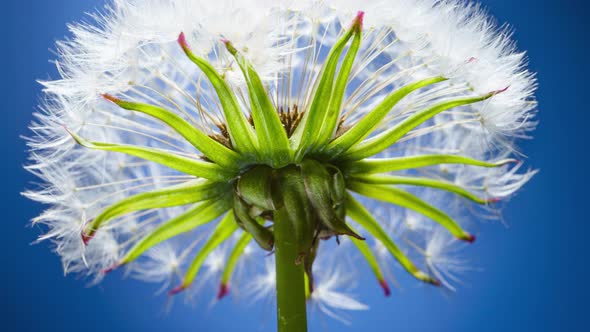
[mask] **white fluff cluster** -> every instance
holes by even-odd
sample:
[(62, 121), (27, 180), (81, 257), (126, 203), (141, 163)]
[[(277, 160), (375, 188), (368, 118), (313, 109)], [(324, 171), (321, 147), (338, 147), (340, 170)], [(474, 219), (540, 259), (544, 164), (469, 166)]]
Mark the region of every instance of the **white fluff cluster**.
[[(241, 95), (240, 100), (247, 112), (242, 74), (219, 40), (228, 39), (250, 60), (271, 91), (275, 104), (285, 108), (295, 104), (302, 109), (309, 103), (314, 80), (330, 47), (361, 9), (365, 14), (363, 42), (356, 61), (344, 105), (347, 124), (352, 124), (389, 93), (402, 85), (422, 78), (442, 75), (451, 79), (409, 96), (393, 109), (382, 128), (388, 128), (413, 113), (439, 101), (462, 96), (477, 96), (498, 90), (507, 90), (484, 102), (457, 108), (442, 114), (410, 134), (402, 144), (397, 144), (383, 155), (397, 156), (421, 153), (455, 153), (481, 159), (496, 160), (510, 158), (515, 152), (513, 143), (533, 128), (535, 78), (526, 68), (524, 54), (517, 51), (507, 29), (497, 27), (480, 7), (457, 0), (153, 0), (113, 0), (106, 9), (90, 17), (87, 22), (70, 25), (71, 37), (57, 44), (58, 58), (55, 62), (61, 77), (53, 81), (44, 81), (45, 101), (32, 126), (33, 136), (29, 138), (31, 164), (27, 168), (45, 182), (40, 187), (27, 192), (26, 196), (50, 206), (34, 223), (46, 226), (46, 233), (39, 238), (53, 242), (67, 272), (82, 272), (100, 281), (102, 270), (111, 266), (125, 250), (160, 223), (181, 212), (182, 208), (136, 213), (117, 220), (100, 231), (88, 247), (84, 247), (80, 235), (83, 224), (109, 205), (132, 194), (188, 181), (193, 178), (126, 155), (94, 151), (76, 146), (62, 126), (92, 140), (154, 147), (192, 156), (199, 154), (178, 135), (151, 118), (121, 109), (101, 99), (100, 94), (109, 93), (130, 100), (158, 105), (174, 111), (208, 134), (215, 133), (221, 114), (214, 92), (201, 72), (185, 56), (176, 42), (179, 33), (184, 32), (193, 51), (207, 57)], [(440, 274), (452, 274), (449, 284), (461, 269), (455, 260), (444, 259), (445, 242), (418, 217), (403, 211), (372, 204), (373, 211), (391, 232), (411, 239), (398, 241), (408, 252), (420, 247), (426, 265)], [(459, 166), (431, 167), (424, 170), (424, 175), (455, 182), (486, 198), (502, 198), (510, 196), (534, 175), (533, 171), (523, 171), (520, 163), (498, 168), (479, 168)], [(206, 227), (150, 251), (144, 258), (131, 266), (133, 275), (141, 279), (166, 283), (179, 275), (200, 245), (194, 241), (208, 235)], [(337, 280), (329, 277), (320, 278), (314, 298), (329, 314), (331, 309), (364, 309), (363, 305), (335, 291)], [(435, 190), (421, 190), (433, 202), (456, 208), (452, 216), (462, 216), (474, 211), (472, 206)], [(205, 266), (215, 272), (220, 261)], [(223, 261), (228, 254), (227, 250), (216, 256)]]

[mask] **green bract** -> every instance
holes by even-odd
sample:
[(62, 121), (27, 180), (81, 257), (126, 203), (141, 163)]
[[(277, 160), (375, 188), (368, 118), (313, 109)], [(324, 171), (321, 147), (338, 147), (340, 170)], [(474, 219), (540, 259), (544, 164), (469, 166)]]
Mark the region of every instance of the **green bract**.
[[(137, 194), (110, 206), (87, 224), (82, 234), (85, 244), (112, 220), (136, 211), (190, 205), (184, 213), (166, 222), (146, 235), (115, 266), (129, 263), (157, 244), (224, 216), (190, 265), (183, 282), (173, 293), (186, 288), (198, 277), (201, 266), (210, 253), (240, 228), (244, 231), (231, 253), (223, 274), (219, 296), (227, 294), (232, 273), (247, 245), (253, 240), (263, 249), (269, 251), (276, 249), (278, 288), (285, 284), (313, 286), (312, 266), (321, 240), (344, 235), (349, 235), (388, 294), (389, 290), (374, 253), (359, 234), (368, 233), (381, 243), (406, 270), (417, 279), (433, 284), (439, 284), (438, 280), (417, 268), (361, 203), (350, 192), (410, 209), (427, 217), (461, 240), (473, 241), (474, 237), (461, 227), (448, 215), (421, 199), (398, 187), (399, 185), (428, 187), (450, 192), (480, 204), (486, 204), (490, 200), (476, 196), (467, 189), (451, 183), (423, 177), (382, 174), (441, 164), (460, 164), (472, 167), (498, 167), (512, 161), (504, 160), (495, 162), (481, 161), (458, 155), (422, 155), (383, 159), (372, 158), (392, 146), (406, 135), (438, 114), (452, 108), (483, 101), (494, 96), (498, 91), (475, 97), (446, 100), (433, 107), (414, 113), (390, 128), (375, 134), (393, 108), (407, 95), (446, 80), (442, 77), (432, 77), (407, 84), (392, 92), (354, 124), (341, 129), (343, 101), (353, 65), (362, 40), (362, 14), (333, 46), (313, 87), (314, 91), (308, 109), (300, 109), (296, 119), (280, 113), (252, 64), (228, 40), (223, 43), (243, 72), (248, 92), (249, 110), (241, 109), (236, 93), (208, 61), (194, 54), (181, 33), (178, 41), (185, 54), (204, 74), (216, 92), (224, 118), (223, 142), (218, 136), (206, 134), (175, 113), (157, 106), (126, 101), (110, 95), (102, 95), (123, 109), (142, 113), (160, 121), (183, 137), (198, 150), (193, 157), (180, 156), (172, 152), (145, 147), (91, 142), (73, 133), (72, 137), (82, 146), (92, 149), (123, 153), (154, 162), (199, 178), (178, 186)], [(278, 295), (283, 308), (288, 308), (305, 297), (288, 298)], [(346, 223), (348, 216), (356, 225)]]

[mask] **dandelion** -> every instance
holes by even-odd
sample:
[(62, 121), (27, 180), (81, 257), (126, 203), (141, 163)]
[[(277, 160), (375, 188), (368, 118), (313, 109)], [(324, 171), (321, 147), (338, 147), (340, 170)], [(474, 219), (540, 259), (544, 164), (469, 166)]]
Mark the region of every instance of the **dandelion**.
[[(70, 25), (71, 38), (57, 43), (59, 80), (44, 81), (45, 101), (31, 126), (29, 170), (44, 181), (38, 188), (25, 192), (27, 196), (50, 207), (32, 222), (46, 227), (46, 233), (39, 238), (53, 243), (66, 272), (84, 273), (98, 283), (108, 272), (123, 267), (138, 279), (163, 283), (172, 296), (190, 288), (200, 295), (222, 298), (241, 285), (240, 276), (252, 283), (245, 292), (257, 299), (275, 289), (279, 331), (306, 331), (306, 301), (339, 320), (339, 310), (365, 310), (366, 306), (349, 295), (349, 266), (341, 263), (353, 257), (363, 257), (387, 296), (394, 263), (422, 282), (450, 287), (465, 260), (452, 257), (457, 240), (473, 243), (473, 217), (494, 210), (494, 204), (515, 194), (536, 172), (523, 169), (516, 143), (535, 127), (534, 75), (525, 69), (525, 55), (517, 50), (506, 28), (498, 28), (479, 6), (455, 0), (390, 0), (386, 1), (286, 0), (197, 1), (181, 0), (112, 0), (105, 10), (91, 16), (87, 22)], [(415, 262), (409, 252), (416, 249), (424, 255)], [(329, 243), (330, 239), (347, 241), (340, 246)], [(214, 278), (220, 288), (205, 286)], [(345, 258), (321, 260), (322, 256)]]

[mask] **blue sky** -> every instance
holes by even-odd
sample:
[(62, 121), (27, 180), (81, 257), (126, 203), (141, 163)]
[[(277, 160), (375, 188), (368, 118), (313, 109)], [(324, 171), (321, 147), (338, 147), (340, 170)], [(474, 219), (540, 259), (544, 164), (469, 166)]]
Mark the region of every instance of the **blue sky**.
[[(571, 0), (488, 0), (483, 2), (501, 22), (511, 22), (521, 49), (528, 50), (531, 70), (538, 72), (539, 126), (533, 141), (523, 142), (522, 149), (528, 156), (528, 164), (542, 170), (508, 205), (504, 212), (508, 227), (498, 224), (483, 224), (478, 241), (465, 252), (481, 270), (464, 275), (465, 284), (454, 295), (416, 285), (400, 274), (400, 282), (404, 288), (385, 299), (368, 274), (362, 274), (362, 299), (372, 307), (371, 311), (350, 315), (353, 325), (346, 326), (315, 314), (312, 331), (583, 331), (589, 290), (587, 278), (589, 219), (585, 214), (587, 174), (582, 174), (588, 164), (588, 139), (585, 134), (590, 122), (587, 100), (589, 14), (587, 2)], [(4, 72), (2, 79), (1, 163), (2, 185), (0, 189), (3, 215), (1, 232), (0, 315), (2, 330), (9, 331), (217, 331), (274, 331), (274, 309), (271, 305), (240, 303), (230, 299), (212, 308), (203, 300), (195, 306), (176, 303), (169, 314), (164, 314), (165, 297), (153, 295), (157, 286), (113, 276), (99, 286), (88, 288), (85, 281), (72, 276), (64, 277), (58, 258), (51, 253), (45, 244), (30, 245), (38, 232), (27, 225), (28, 221), (40, 212), (42, 207), (26, 200), (18, 194), (34, 179), (21, 168), (26, 158), (24, 141), (18, 136), (27, 134), (27, 127), (40, 95), (40, 87), (34, 80), (57, 76), (48, 59), (55, 57), (50, 51), (55, 41), (67, 35), (65, 23), (84, 18), (84, 12), (101, 5), (102, 1), (56, 0), (8, 0), (3, 3), (2, 18), (3, 46), (1, 54)]]

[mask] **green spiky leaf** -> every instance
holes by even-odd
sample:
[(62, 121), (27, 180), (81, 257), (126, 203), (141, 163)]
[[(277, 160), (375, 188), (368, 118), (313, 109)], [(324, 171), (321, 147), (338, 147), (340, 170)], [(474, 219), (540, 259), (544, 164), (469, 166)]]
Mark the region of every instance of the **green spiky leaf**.
[(345, 202), (347, 215), (355, 221), (383, 244), (394, 258), (412, 275), (419, 280), (437, 285), (439, 285), (438, 281), (417, 268), (415, 265), (397, 246), (373, 217), (352, 195), (348, 194)]
[(124, 257), (119, 264), (126, 264), (136, 259), (146, 251), (151, 248), (160, 243), (171, 238), (190, 231), (198, 227), (214, 220), (230, 209), (230, 200), (226, 197), (222, 199), (208, 201), (198, 204), (186, 212), (176, 217), (169, 220), (154, 230), (137, 243)]
[(217, 94), (220, 101), (227, 125), (228, 132), (234, 147), (243, 154), (255, 156), (257, 148), (256, 136), (254, 136), (253, 129), (242, 112), (235, 96), (231, 89), (215, 69), (209, 62), (193, 53), (190, 49), (182, 32), (177, 40), (188, 58), (200, 68), (211, 83)]
[(413, 210), (433, 220), (438, 223), (459, 239), (471, 242), (475, 239), (473, 236), (461, 228), (453, 219), (443, 212), (415, 196), (401, 189), (391, 186), (377, 185), (373, 185), (351, 180), (348, 183), (348, 188), (364, 196), (383, 201)]
[(314, 96), (308, 112), (306, 112), (302, 120), (291, 139), (296, 145), (297, 150), (295, 159), (299, 161), (317, 141), (317, 136), (324, 124), (323, 122), (326, 116), (334, 87), (334, 78), (338, 65), (340, 57), (347, 43), (354, 33), (361, 33), (362, 16), (358, 16), (350, 29), (335, 43), (330, 51), (322, 68), (321, 74), (314, 92)]
[(339, 121), (339, 117), (348, 82), (353, 65), (361, 43), (362, 34), (362, 30), (358, 29), (354, 34), (354, 38), (340, 67), (339, 73), (334, 86), (329, 103), (329, 105), (322, 121), (323, 124), (316, 144), (321, 147), (331, 140), (334, 134)]
[(235, 219), (232, 211), (229, 211), (223, 219), (218, 224), (213, 232), (209, 237), (207, 241), (200, 250), (190, 265), (185, 274), (182, 284), (170, 293), (175, 293), (184, 289), (185, 289), (191, 285), (198, 274), (202, 266), (209, 254), (225, 241), (238, 229), (238, 225)]
[(210, 160), (225, 168), (238, 169), (239, 165), (240, 157), (237, 153), (206, 135), (182, 118), (166, 109), (153, 105), (138, 103), (121, 100), (109, 95), (102, 95), (107, 99), (124, 109), (143, 113), (155, 118), (165, 123), (172, 128), (183, 137)]
[(351, 238), (352, 242), (362, 255), (366, 261), (369, 265), (373, 273), (377, 279), (380, 285), (383, 289), (386, 296), (389, 296), (391, 292), (381, 270), (381, 268), (373, 252), (366, 241), (361, 241), (355, 238)]
[(202, 161), (185, 157), (166, 151), (152, 148), (129, 145), (123, 145), (88, 141), (69, 130), (70, 135), (74, 138), (77, 143), (87, 148), (98, 150), (109, 151), (127, 154), (133, 156), (160, 164), (179, 171), (183, 173), (205, 178), (214, 181), (226, 181), (236, 176), (238, 171), (232, 171), (221, 167), (214, 163)]
[(281, 167), (287, 165), (291, 159), (290, 143), (285, 130), (281, 122), (276, 109), (269, 97), (267, 92), (260, 78), (250, 62), (249, 62), (237, 51), (229, 41), (224, 42), (228, 50), (235, 58), (242, 71), (247, 83), (253, 120), (262, 158), (268, 160), (273, 167)]
[(235, 245), (229, 256), (228, 260), (222, 275), (220, 290), (218, 297), (219, 299), (228, 293), (229, 289), (230, 280), (239, 260), (242, 256), (245, 249), (252, 240), (252, 236), (248, 233), (244, 232)]
[(495, 162), (489, 162), (477, 160), (463, 156), (453, 155), (441, 154), (439, 155), (425, 155), (378, 159), (366, 159), (345, 164), (342, 169), (349, 174), (360, 174), (383, 173), (412, 169), (443, 164), (458, 164), (492, 168), (493, 167), (499, 167), (516, 161), (512, 159), (508, 159)]
[(377, 106), (341, 136), (337, 138), (328, 145), (326, 149), (327, 153), (332, 157), (336, 157), (345, 152), (369, 135), (374, 131), (385, 117), (397, 103), (409, 94), (421, 88), (446, 80), (446, 78), (440, 77), (435, 77), (422, 80), (409, 84), (398, 89), (387, 97)]
[(359, 176), (351, 177), (352, 180), (371, 184), (381, 184), (404, 185), (421, 186), (444, 190), (458, 195), (473, 201), (479, 204), (485, 204), (490, 202), (490, 200), (480, 198), (470, 192), (466, 189), (449, 182), (427, 178), (402, 176), (378, 175), (368, 175), (364, 176)]
[(343, 160), (360, 160), (377, 154), (386, 149), (415, 128), (419, 126), (441, 112), (457, 107), (471, 104), (483, 101), (490, 98), (500, 92), (494, 92), (484, 96), (451, 100), (443, 102), (428, 109), (417, 113), (404, 120), (392, 128), (385, 131), (376, 136), (354, 146), (341, 156)]
[(102, 226), (115, 218), (134, 212), (144, 210), (180, 206), (207, 200), (220, 195), (229, 190), (230, 186), (224, 183), (214, 183), (202, 180), (194, 180), (187, 183), (158, 190), (138, 194), (124, 199), (108, 207), (91, 222), (85, 229), (85, 236), (90, 237)]

